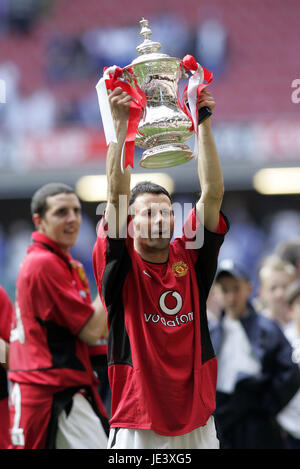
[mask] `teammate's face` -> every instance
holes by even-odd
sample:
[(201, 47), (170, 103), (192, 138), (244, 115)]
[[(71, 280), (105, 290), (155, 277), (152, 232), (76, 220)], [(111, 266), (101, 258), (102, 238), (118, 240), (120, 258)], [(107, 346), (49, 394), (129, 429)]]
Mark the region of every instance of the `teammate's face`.
[(47, 197), (47, 209), (44, 216), (42, 217), (35, 215), (33, 219), (38, 231), (46, 235), (60, 247), (64, 253), (68, 253), (70, 249), (76, 242), (81, 224), (81, 206), (76, 194), (68, 194), (62, 193), (56, 195)]
[(246, 311), (247, 307), (247, 303), (251, 293), (251, 284), (247, 281), (243, 279), (239, 279), (232, 276), (226, 276), (221, 277), (218, 281), (217, 286), (217, 290), (221, 304), (227, 314), (234, 319), (237, 319), (243, 316)]
[(133, 224), (134, 222), (134, 237), (140, 246), (147, 250), (155, 249), (156, 250), (163, 250), (169, 247), (170, 241), (173, 235), (174, 227), (174, 216), (170, 199), (164, 194), (159, 194), (143, 193), (137, 197), (133, 205), (134, 215)]

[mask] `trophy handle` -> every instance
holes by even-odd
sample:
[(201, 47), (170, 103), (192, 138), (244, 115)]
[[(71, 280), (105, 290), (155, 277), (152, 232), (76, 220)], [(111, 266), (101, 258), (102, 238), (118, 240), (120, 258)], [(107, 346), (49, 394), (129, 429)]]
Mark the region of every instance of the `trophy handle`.
[(205, 106), (203, 107), (201, 107), (198, 111), (198, 125), (203, 122), (209, 117), (213, 114), (212, 113), (209, 107)]

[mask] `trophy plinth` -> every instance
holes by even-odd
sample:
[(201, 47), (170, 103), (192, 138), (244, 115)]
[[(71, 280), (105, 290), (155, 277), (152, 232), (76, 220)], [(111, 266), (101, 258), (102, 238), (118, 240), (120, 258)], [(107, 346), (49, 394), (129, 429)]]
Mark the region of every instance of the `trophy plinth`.
[(141, 55), (125, 68), (126, 79), (135, 87), (131, 74), (126, 73), (126, 69), (132, 68), (139, 87), (145, 92), (147, 100), (146, 110), (140, 121), (135, 144), (140, 147), (145, 149), (140, 162), (140, 166), (153, 169), (179, 165), (191, 160), (194, 156), (190, 148), (184, 142), (192, 137), (191, 120), (180, 107), (178, 95), (178, 88), (179, 80), (186, 76), (181, 60), (158, 52), (161, 48), (160, 43), (151, 41), (149, 38), (152, 33), (148, 26), (148, 20), (142, 19), (140, 23), (142, 27), (140, 35), (144, 37), (144, 42), (135, 49)]

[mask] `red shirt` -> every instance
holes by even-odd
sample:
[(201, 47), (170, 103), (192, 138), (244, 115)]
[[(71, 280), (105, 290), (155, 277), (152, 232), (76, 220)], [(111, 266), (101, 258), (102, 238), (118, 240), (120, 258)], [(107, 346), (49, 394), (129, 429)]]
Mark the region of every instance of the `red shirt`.
[[(219, 249), (223, 241), (227, 225), (224, 218), (220, 216), (219, 234), (204, 230), (204, 245), (198, 249), (186, 249), (186, 242), (191, 240), (185, 234), (171, 242), (168, 261), (160, 265), (144, 261), (134, 249), (133, 240), (129, 235), (126, 239), (110, 239), (105, 236), (102, 220), (93, 254), (94, 269), (97, 285), (107, 310), (109, 327), (108, 352), (109, 376), (112, 392), (112, 417), (110, 423), (112, 427), (151, 429), (160, 434), (167, 435), (178, 435), (186, 433), (205, 424), (215, 408), (216, 378), (217, 364), (208, 329), (206, 311), (206, 300), (215, 275)], [(189, 220), (194, 224), (198, 224), (194, 210), (190, 213)], [(184, 233), (189, 225), (185, 224)]]
[(1, 338), (7, 342), (9, 342), (10, 328), (11, 324), (12, 310), (12, 304), (10, 299), (8, 295), (4, 289), (0, 286), (0, 338)]
[[(8, 398), (8, 391), (7, 374), (5, 369), (0, 365), (0, 449), (5, 449), (8, 447), (10, 439), (9, 438), (9, 421)], [(9, 342), (9, 337), (12, 314), (12, 304), (10, 299), (8, 295), (4, 289), (0, 285), (0, 338), (4, 340), (5, 342)]]
[(65, 255), (53, 241), (41, 233), (33, 232), (33, 244), (29, 248), (20, 268), (17, 280), (17, 289), (12, 328), (10, 338), (10, 364), (9, 379), (22, 383), (27, 383), (59, 387), (80, 386), (98, 384), (91, 367), (88, 345), (76, 336), (92, 315), (94, 310), (91, 301), (89, 287), (82, 264), (72, 259), (71, 255)]

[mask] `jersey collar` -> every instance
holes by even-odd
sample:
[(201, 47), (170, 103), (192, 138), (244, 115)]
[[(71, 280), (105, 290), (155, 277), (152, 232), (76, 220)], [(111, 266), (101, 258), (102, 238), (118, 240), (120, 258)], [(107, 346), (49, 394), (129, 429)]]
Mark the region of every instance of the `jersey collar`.
[(37, 231), (36, 231), (32, 233), (32, 238), (33, 244), (28, 248), (28, 252), (31, 252), (38, 244), (41, 248), (42, 247), (51, 251), (62, 258), (63, 258), (69, 265), (72, 260), (72, 256), (69, 254), (65, 254), (57, 244), (47, 236), (44, 234)]

